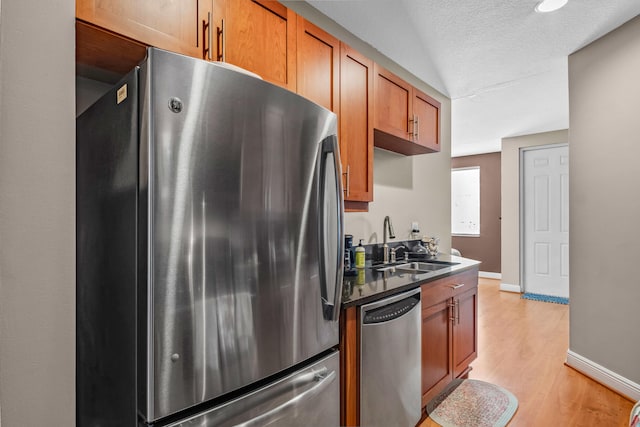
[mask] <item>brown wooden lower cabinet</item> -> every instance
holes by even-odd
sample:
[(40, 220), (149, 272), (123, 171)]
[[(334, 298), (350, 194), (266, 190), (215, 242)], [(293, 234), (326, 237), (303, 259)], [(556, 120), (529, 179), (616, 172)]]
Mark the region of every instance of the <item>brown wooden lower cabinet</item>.
[(340, 426), (359, 426), (359, 396), (360, 360), (359, 353), (360, 349), (359, 342), (359, 330), (357, 316), (357, 307), (353, 306), (347, 308), (342, 311), (340, 319), (340, 387), (341, 393)]
[[(474, 268), (421, 285), (422, 329), (422, 403), (423, 407), (455, 378), (465, 377), (470, 369), (470, 363), (477, 357), (477, 297), (478, 269)], [(341, 426), (358, 426), (360, 422), (360, 349), (359, 307), (353, 306), (342, 310), (340, 323), (341, 391)]]
[(477, 357), (477, 293), (478, 269), (472, 269), (422, 285), (422, 405), (424, 406), (447, 386), (453, 379), (466, 376), (469, 370), (469, 364)]
[(423, 407), (441, 390), (453, 380), (451, 344), (453, 324), (450, 319), (451, 315), (450, 298), (435, 303), (423, 306), (422, 313), (422, 403)]
[(453, 309), (458, 313), (454, 316), (453, 339), (453, 372), (455, 379), (468, 374), (470, 363), (477, 358), (477, 309), (478, 305), (477, 301), (478, 295), (477, 284), (454, 298), (454, 305)]

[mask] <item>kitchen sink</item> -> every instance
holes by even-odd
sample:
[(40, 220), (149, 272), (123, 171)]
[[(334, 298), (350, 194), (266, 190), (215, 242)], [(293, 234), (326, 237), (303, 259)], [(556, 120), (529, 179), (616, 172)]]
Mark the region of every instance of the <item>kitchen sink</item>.
[(456, 265), (460, 264), (458, 262), (454, 262), (441, 260), (429, 260), (427, 261), (423, 261), (423, 263), (432, 264), (438, 264), (450, 266)]
[(396, 266), (397, 270), (405, 271), (418, 272), (420, 273), (434, 271), (449, 267), (449, 265), (443, 264), (432, 263), (422, 262), (411, 262)]
[(372, 269), (378, 272), (382, 272), (386, 271), (395, 272), (395, 271), (402, 272), (425, 273), (442, 269), (458, 264), (459, 263), (444, 261), (433, 260), (435, 261), (423, 262), (407, 262), (391, 265), (373, 266)]
[(371, 269), (378, 272), (390, 271), (394, 271), (396, 267), (396, 265), (383, 265), (385, 264), (381, 265), (372, 266)]

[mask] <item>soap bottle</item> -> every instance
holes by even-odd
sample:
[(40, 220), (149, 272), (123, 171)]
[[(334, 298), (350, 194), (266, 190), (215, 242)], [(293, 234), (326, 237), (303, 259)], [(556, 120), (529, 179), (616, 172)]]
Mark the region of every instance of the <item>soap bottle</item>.
[(365, 267), (365, 250), (362, 243), (363, 241), (364, 240), (360, 239), (359, 244), (355, 249), (355, 267), (361, 269)]

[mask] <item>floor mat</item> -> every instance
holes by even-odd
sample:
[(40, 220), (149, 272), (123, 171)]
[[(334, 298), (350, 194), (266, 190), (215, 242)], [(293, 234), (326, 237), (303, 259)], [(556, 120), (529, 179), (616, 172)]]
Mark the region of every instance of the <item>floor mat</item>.
[(516, 412), (518, 405), (517, 398), (509, 391), (499, 386), (487, 382), (470, 379), (456, 380), (442, 392), (428, 403), (426, 410), (430, 418), (443, 427), (501, 427), (506, 426)]
[(569, 303), (569, 298), (554, 296), (546, 295), (531, 293), (522, 293), (521, 298), (530, 300), (554, 303), (568, 305)]

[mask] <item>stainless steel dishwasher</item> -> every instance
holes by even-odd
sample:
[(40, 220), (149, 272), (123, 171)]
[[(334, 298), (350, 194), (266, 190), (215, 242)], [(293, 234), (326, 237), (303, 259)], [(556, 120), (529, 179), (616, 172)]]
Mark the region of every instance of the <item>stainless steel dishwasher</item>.
[(361, 332), (360, 413), (360, 423), (362, 427), (378, 426), (382, 427), (395, 426), (414, 427), (421, 418), (421, 318), (420, 288), (361, 306), (360, 317)]

